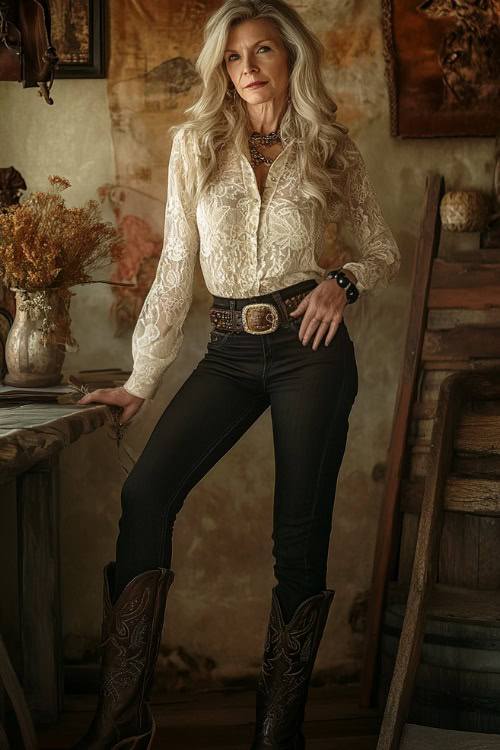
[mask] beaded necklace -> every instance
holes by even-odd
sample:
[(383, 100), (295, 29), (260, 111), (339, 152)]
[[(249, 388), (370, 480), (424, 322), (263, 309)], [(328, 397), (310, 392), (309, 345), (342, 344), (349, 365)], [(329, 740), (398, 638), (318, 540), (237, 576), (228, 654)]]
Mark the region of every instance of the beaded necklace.
[(272, 164), (275, 158), (267, 157), (259, 151), (258, 152), (257, 147), (264, 148), (264, 149), (276, 143), (281, 143), (281, 138), (278, 131), (273, 131), (266, 135), (262, 135), (257, 132), (253, 132), (248, 138), (251, 160), (251, 166), (255, 169), (259, 164), (264, 163), (268, 165)]

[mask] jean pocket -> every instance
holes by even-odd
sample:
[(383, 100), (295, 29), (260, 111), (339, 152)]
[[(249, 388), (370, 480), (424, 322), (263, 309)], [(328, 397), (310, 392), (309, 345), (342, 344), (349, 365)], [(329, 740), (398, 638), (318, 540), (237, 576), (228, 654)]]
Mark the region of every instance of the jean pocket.
[(209, 344), (212, 349), (219, 349), (228, 341), (231, 336), (233, 332), (230, 330), (221, 330), (216, 328), (212, 328), (210, 332), (210, 339)]
[(300, 316), (290, 317), (289, 318), (290, 326), (291, 330), (296, 332), (297, 335), (299, 332), (303, 317), (303, 315)]
[(346, 336), (350, 343), (354, 346), (353, 342), (351, 338), (347, 327), (345, 323), (344, 319), (342, 319), (342, 325), (344, 329)]

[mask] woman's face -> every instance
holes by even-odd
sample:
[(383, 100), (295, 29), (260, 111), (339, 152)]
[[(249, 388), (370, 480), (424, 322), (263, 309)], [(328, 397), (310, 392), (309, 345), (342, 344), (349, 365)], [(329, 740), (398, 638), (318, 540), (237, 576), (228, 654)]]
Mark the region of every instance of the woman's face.
[[(274, 24), (269, 19), (253, 19), (241, 23), (231, 28), (228, 37), (224, 58), (228, 73), (239, 95), (248, 103), (256, 105), (286, 94), (289, 79), (287, 51)], [(251, 82), (262, 81), (264, 85), (247, 87)]]

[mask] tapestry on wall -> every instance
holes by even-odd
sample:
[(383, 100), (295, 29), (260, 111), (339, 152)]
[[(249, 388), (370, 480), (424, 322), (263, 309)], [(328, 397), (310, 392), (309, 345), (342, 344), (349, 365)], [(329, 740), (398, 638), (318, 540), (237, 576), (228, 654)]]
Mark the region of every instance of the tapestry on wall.
[(493, 136), (500, 132), (500, 0), (400, 0), (382, 0), (385, 50), (390, 93), (392, 135), (403, 137), (467, 136)]
[[(135, 283), (133, 287), (113, 287), (114, 304), (110, 313), (116, 322), (116, 335), (126, 334), (134, 324), (153, 281), (162, 247), (170, 143), (167, 135), (168, 127), (183, 120), (185, 109), (194, 102), (197, 87), (200, 82), (194, 63), (203, 42), (202, 31), (206, 18), (221, 4), (215, 0), (179, 3), (175, 0), (110, 0), (110, 46), (108, 76), (108, 94), (116, 173), (116, 184), (101, 186), (101, 199), (109, 199), (126, 243), (124, 255), (110, 280)], [(200, 283), (201, 274), (198, 262), (195, 280), (195, 293), (205, 293)]]

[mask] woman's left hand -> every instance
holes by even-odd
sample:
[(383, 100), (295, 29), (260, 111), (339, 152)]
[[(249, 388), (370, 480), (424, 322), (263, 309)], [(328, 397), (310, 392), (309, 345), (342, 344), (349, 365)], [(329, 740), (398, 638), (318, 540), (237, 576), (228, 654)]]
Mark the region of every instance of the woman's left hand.
[(336, 281), (328, 279), (320, 282), (316, 288), (302, 300), (298, 307), (289, 316), (296, 317), (304, 314), (298, 335), (303, 345), (307, 345), (311, 337), (316, 333), (312, 347), (313, 351), (317, 349), (326, 332), (325, 346), (329, 345), (336, 333), (343, 316), (343, 311), (347, 302), (345, 290), (338, 285)]

